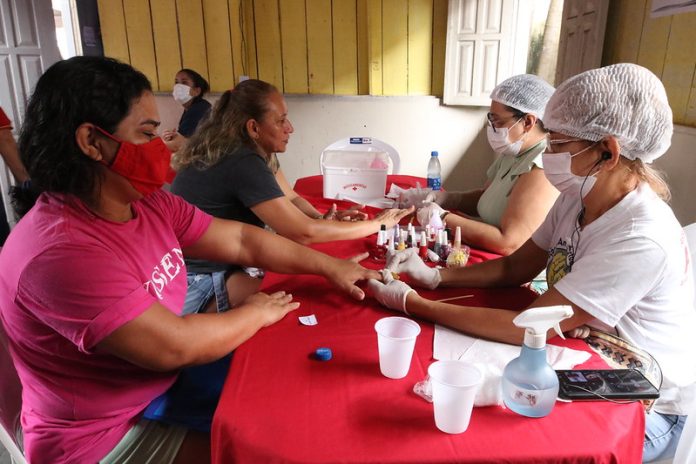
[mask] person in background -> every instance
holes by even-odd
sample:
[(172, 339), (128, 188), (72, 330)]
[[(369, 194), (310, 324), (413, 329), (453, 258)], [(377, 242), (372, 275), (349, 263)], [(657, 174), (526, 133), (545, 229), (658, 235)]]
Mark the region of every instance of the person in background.
[[(696, 351), (693, 271), (684, 232), (667, 203), (670, 188), (650, 164), (669, 149), (673, 130), (672, 115), (664, 87), (656, 76), (641, 66), (623, 63), (587, 71), (562, 82), (547, 104), (544, 122), (549, 132), (548, 149), (543, 155), (545, 176), (562, 193), (541, 226), (519, 250), (506, 257), (459, 269), (431, 269), (408, 253), (393, 256), (387, 267), (410, 275), (419, 286), (491, 287), (516, 286), (528, 281), (546, 266), (549, 290), (537, 298), (529, 307), (571, 305), (575, 315), (561, 322), (561, 329), (575, 336), (585, 336), (587, 326), (614, 331), (617, 335), (654, 356), (661, 367), (663, 380), (653, 413), (646, 415), (643, 461), (663, 460), (673, 456), (684, 422), (696, 396)], [(403, 282), (394, 280), (385, 285), (373, 280), (368, 284), (381, 304), (483, 338), (520, 345), (524, 331), (511, 323), (517, 312), (503, 309), (452, 305), (424, 299)]]
[[(420, 224), (427, 224), (431, 214), (440, 214), (445, 219), (449, 228), (461, 227), (462, 241), (474, 247), (487, 250), (502, 255), (508, 255), (520, 247), (543, 221), (558, 195), (558, 191), (549, 183), (543, 172), (542, 154), (546, 147), (546, 133), (543, 122), (545, 106), (555, 88), (536, 75), (524, 74), (510, 77), (495, 87), (490, 96), (492, 100), (488, 114), (487, 138), (491, 147), (499, 156), (487, 171), (487, 180), (483, 188), (466, 192), (433, 192), (430, 197), (435, 203), (427, 204), (418, 211), (417, 216)], [(468, 216), (460, 215), (455, 212), (461, 212)]]
[[(12, 133), (13, 128), (11, 122), (0, 106), (0, 153), (6, 166), (9, 168), (14, 178), (17, 188), (22, 188), (24, 183), (28, 181), (28, 176), (19, 156), (16, 143)], [(0, 246), (3, 245), (9, 233), (9, 226), (6, 215), (4, 205), (0, 210)]]
[(24, 449), (28, 462), (74, 463), (79, 462), (134, 462), (181, 463), (210, 461), (210, 435), (141, 418), (145, 407), (174, 383), (181, 368), (212, 362), (228, 354), (261, 328), (273, 324), (300, 305), (284, 292), (254, 294), (232, 312), (180, 316), (187, 288), (183, 255), (223, 262), (263, 266), (281, 273), (320, 274), (357, 300), (365, 296), (354, 282), (379, 275), (348, 260), (335, 259), (248, 224), (215, 218), (160, 188), (171, 175), (171, 153), (156, 134), (160, 120), (149, 80), (131, 66), (109, 58), (80, 56), (55, 63), (41, 76), (30, 99), (20, 137), (20, 152), (35, 189), (43, 193), (13, 230), (0, 254), (0, 317), (23, 389), (21, 421), (24, 435)]
[[(339, 212), (333, 206), (325, 215), (319, 212), (292, 189), (279, 167), (276, 154), (285, 152), (293, 127), (288, 118), (288, 109), (283, 97), (274, 86), (263, 81), (252, 79), (241, 82), (233, 89), (222, 94), (208, 118), (190, 140), (185, 149), (174, 157), (174, 164), (178, 172), (170, 190), (213, 216), (237, 220), (259, 227), (268, 226), (281, 235), (303, 244), (360, 238), (377, 232), (382, 224), (391, 227), (413, 210), (388, 209), (370, 221), (364, 218), (365, 214), (353, 209)], [(225, 263), (187, 259), (189, 287), (185, 312), (196, 312), (217, 306), (218, 312), (232, 307), (257, 290), (261, 283), (257, 269), (247, 270)], [(347, 221), (343, 219), (363, 219), (356, 221)]]
[(185, 68), (179, 71), (175, 77), (175, 83), (172, 94), (175, 101), (184, 107), (184, 111), (180, 119), (179, 124), (177, 129), (167, 130), (163, 132), (162, 137), (170, 151), (175, 152), (179, 151), (183, 146), (188, 138), (192, 136), (201, 121), (210, 113), (211, 105), (208, 101), (204, 99), (204, 95), (209, 91), (209, 84), (200, 74), (193, 70)]

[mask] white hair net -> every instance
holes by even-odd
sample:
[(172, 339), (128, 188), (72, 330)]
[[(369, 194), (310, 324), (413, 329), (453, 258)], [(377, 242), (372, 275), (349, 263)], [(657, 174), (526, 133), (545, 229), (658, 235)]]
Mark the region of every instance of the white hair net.
[(495, 101), (516, 109), (524, 113), (534, 114), (539, 119), (544, 119), (544, 110), (549, 99), (554, 92), (554, 87), (536, 75), (526, 74), (522, 74), (508, 78), (496, 86), (491, 93), (490, 98)]
[(551, 98), (546, 108), (545, 127), (549, 130), (570, 136), (592, 141), (600, 141), (606, 136), (613, 136), (617, 138), (623, 156), (632, 160), (638, 158), (648, 164), (666, 152), (670, 145), (673, 129), (672, 114), (663, 84), (654, 74), (647, 69), (635, 64), (622, 63), (587, 71), (572, 77), (561, 84)]

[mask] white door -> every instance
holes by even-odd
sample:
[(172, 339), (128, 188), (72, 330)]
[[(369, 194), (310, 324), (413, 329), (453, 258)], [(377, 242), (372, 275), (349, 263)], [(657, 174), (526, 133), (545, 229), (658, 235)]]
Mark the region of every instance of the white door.
[(609, 0), (565, 0), (564, 4), (558, 60), (555, 83), (559, 84), (570, 77), (586, 70), (600, 67), (605, 33)]
[(528, 0), (449, 0), (444, 91), (443, 100), (445, 104), (458, 105), (489, 106), (490, 102), (489, 95), (493, 88), (503, 80), (515, 74), (523, 73), (525, 69), (529, 40), (529, 33), (531, 22), (531, 8)]
[[(55, 34), (55, 28), (51, 0), (0, 0), (0, 105), (12, 121), (16, 135), (22, 120), (27, 102), (35, 84), (45, 69), (60, 59)], [(15, 222), (7, 193), (12, 181), (12, 176), (4, 164), (0, 160), (0, 185), (4, 207), (11, 225)]]

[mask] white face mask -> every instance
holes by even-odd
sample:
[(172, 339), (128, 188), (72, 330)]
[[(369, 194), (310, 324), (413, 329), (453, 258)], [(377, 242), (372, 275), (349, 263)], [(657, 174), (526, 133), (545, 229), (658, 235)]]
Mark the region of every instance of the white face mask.
[(190, 101), (193, 97), (190, 95), (191, 87), (184, 84), (175, 84), (173, 88), (173, 92), (172, 93), (173, 97), (179, 104), (183, 105)]
[(494, 151), (502, 155), (515, 156), (520, 152), (526, 132), (520, 139), (515, 142), (511, 142), (509, 139), (509, 130), (520, 122), (523, 119), (521, 118), (509, 128), (498, 128), (494, 129), (490, 124), (487, 127), (487, 136), (489, 144)]
[(572, 155), (568, 152), (554, 153), (543, 153), (542, 158), (544, 174), (551, 184), (561, 192), (571, 195), (578, 195), (582, 194), (582, 199), (591, 191), (596, 181), (595, 174), (584, 176), (578, 176), (572, 173), (571, 168), (571, 159), (591, 148), (594, 144)]

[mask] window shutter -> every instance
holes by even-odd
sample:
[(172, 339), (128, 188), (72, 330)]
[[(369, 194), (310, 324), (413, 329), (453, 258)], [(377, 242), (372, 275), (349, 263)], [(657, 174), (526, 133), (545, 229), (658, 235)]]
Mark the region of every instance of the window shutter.
[(508, 77), (525, 71), (531, 19), (530, 9), (526, 7), (526, 0), (449, 0), (445, 72), (444, 103), (452, 105), (488, 106), (490, 102), (489, 96), (494, 86)]

